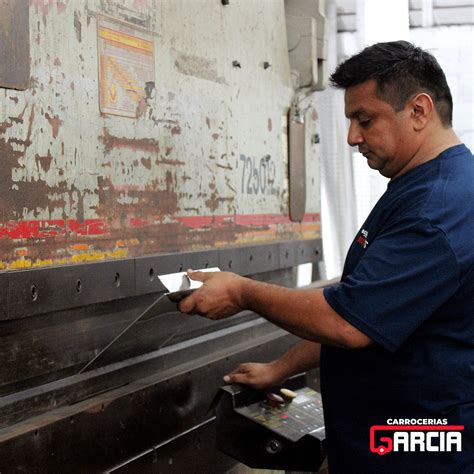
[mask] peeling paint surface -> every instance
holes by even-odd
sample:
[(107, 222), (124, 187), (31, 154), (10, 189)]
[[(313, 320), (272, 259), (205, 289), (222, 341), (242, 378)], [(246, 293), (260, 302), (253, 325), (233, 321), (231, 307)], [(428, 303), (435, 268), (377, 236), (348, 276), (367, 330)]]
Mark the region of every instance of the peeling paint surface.
[[(307, 213), (302, 223), (291, 223), (288, 214), (287, 136), (285, 120), (293, 96), (286, 46), (284, 2), (251, 0), (233, 3), (232, 14), (218, 2), (177, 0), (127, 0), (75, 2), (71, 1), (30, 0), (30, 36), (31, 74), (30, 87), (24, 91), (0, 89), (0, 269), (24, 268), (266, 242), (320, 237), (320, 221), (318, 145), (307, 143)], [(139, 85), (146, 92), (134, 118), (101, 113), (99, 106), (98, 14), (144, 28), (154, 40), (155, 82)], [(309, 100), (307, 137), (318, 131), (316, 106)], [(266, 59), (273, 67), (265, 70), (259, 66)], [(241, 68), (232, 67), (232, 60), (240, 61)]]

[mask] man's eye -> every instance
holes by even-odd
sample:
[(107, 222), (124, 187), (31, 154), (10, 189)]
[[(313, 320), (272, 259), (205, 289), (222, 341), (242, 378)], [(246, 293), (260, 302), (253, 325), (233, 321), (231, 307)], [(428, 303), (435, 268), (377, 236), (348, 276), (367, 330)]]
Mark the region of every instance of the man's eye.
[(359, 119), (359, 123), (362, 127), (366, 127), (371, 123), (372, 119), (361, 119), (360, 121)]

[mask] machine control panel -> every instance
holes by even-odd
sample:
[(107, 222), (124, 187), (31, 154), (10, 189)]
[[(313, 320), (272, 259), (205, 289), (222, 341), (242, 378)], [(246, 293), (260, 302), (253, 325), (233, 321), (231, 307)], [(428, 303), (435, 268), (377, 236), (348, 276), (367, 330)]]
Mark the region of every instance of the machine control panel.
[(323, 412), (321, 397), (319, 393), (308, 387), (293, 391), (296, 395), (292, 401), (286, 400), (281, 396), (282, 403), (272, 401), (274, 393), (267, 394), (266, 399), (249, 405), (240, 407), (235, 409), (236, 412), (251, 420), (264, 426), (270, 430), (275, 432), (287, 439), (295, 442), (307, 434), (311, 434), (321, 440), (325, 439)]
[(276, 389), (266, 393), (238, 385), (230, 385), (222, 387), (216, 409), (218, 446), (221, 451), (251, 467), (261, 469), (274, 469), (298, 471), (317, 471), (324, 458), (324, 446), (325, 434), (322, 403), (320, 394), (306, 385), (305, 375), (288, 380), (284, 388)]

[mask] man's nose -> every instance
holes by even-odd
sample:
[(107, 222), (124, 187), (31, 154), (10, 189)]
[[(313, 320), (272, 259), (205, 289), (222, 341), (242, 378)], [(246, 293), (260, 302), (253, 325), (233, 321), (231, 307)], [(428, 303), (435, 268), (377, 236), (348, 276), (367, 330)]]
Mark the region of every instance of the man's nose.
[(350, 146), (356, 146), (361, 144), (364, 140), (359, 127), (355, 124), (351, 123), (349, 127), (348, 135), (347, 137), (347, 141)]

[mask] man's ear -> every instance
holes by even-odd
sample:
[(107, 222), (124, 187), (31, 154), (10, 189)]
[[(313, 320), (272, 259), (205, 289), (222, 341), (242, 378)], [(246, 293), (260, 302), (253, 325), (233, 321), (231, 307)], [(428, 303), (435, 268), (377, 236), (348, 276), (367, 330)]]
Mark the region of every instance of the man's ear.
[(428, 123), (428, 122), (432, 120), (435, 113), (435, 109), (434, 104), (432, 99), (429, 94), (423, 93), (419, 93), (412, 98), (407, 105), (410, 110), (410, 115), (412, 119), (415, 132), (416, 131), (420, 131), (424, 129)]

